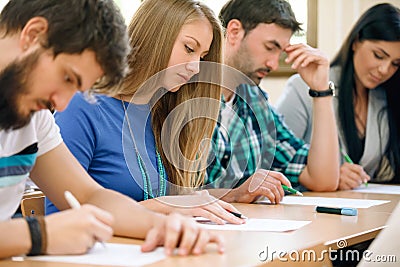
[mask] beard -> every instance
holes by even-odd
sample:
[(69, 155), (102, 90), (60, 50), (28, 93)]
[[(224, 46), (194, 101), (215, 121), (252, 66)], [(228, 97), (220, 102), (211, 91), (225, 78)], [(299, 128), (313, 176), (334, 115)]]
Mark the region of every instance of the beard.
[(19, 97), (29, 92), (28, 87), (28, 83), (29, 73), (33, 70), (37, 63), (38, 59), (42, 52), (38, 51), (28, 55), (21, 60), (15, 60), (8, 65), (0, 73), (0, 130), (15, 130), (26, 126), (30, 121), (34, 111), (30, 112), (27, 114), (21, 114), (18, 101)]
[(258, 71), (261, 71), (269, 73), (271, 70), (267, 67), (255, 69), (254, 64), (254, 62), (247, 46), (247, 43), (243, 42), (242, 43), (236, 53), (236, 55), (229, 61), (231, 61), (229, 65), (240, 71), (246, 75), (249, 78), (257, 85), (261, 84), (261, 80), (257, 74)]

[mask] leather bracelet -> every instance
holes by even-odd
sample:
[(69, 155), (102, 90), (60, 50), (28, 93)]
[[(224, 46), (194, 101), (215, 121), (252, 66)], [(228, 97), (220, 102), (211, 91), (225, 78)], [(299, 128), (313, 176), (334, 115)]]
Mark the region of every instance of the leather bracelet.
[(42, 248), (42, 239), (40, 225), (36, 217), (32, 216), (33, 217), (25, 217), (26, 220), (29, 228), (31, 239), (31, 249), (29, 253), (26, 255), (31, 256), (40, 255)]
[(38, 221), (40, 226), (41, 238), (42, 243), (41, 248), (41, 254), (46, 254), (47, 248), (47, 234), (45, 221), (45, 217), (43, 216), (38, 216), (36, 217)]

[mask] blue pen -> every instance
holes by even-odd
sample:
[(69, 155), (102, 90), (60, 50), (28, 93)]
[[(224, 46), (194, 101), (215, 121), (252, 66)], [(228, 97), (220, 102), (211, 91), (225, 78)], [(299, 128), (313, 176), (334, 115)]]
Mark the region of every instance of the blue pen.
[(358, 212), (356, 208), (337, 208), (325, 207), (317, 206), (316, 209), (317, 212), (322, 213), (336, 214), (343, 215), (351, 216), (355, 216), (359, 213)]

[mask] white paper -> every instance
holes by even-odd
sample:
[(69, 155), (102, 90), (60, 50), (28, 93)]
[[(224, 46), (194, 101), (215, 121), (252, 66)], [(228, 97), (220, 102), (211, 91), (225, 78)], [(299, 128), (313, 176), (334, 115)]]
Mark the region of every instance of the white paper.
[(124, 266), (140, 266), (150, 264), (166, 258), (163, 248), (157, 248), (154, 252), (142, 253), (139, 245), (109, 243), (105, 243), (105, 247), (100, 243), (97, 242), (93, 248), (86, 254), (82, 255), (54, 256), (38, 256), (26, 257), (30, 260), (42, 261), (61, 262), (85, 264), (101, 265)]
[[(373, 207), (371, 206), (379, 205), (390, 202), (386, 200), (378, 200), (360, 199), (338, 198), (317, 197), (295, 196), (285, 196), (280, 204), (288, 205), (312, 205), (316, 206), (337, 207), (366, 208)], [(270, 203), (269, 199), (265, 199), (257, 202), (258, 203)]]
[(353, 191), (357, 192), (370, 193), (389, 194), (400, 194), (400, 186), (392, 185), (388, 185), (372, 184), (368, 184), (368, 186), (363, 185), (359, 187), (352, 190)]
[(229, 223), (222, 225), (215, 224), (208, 220), (203, 218), (195, 218), (200, 223), (202, 227), (209, 229), (216, 230), (227, 230), (250, 231), (264, 231), (283, 232), (298, 229), (310, 223), (312, 221), (283, 220), (273, 219), (256, 219), (252, 218), (246, 220), (246, 223), (240, 225), (230, 224)]

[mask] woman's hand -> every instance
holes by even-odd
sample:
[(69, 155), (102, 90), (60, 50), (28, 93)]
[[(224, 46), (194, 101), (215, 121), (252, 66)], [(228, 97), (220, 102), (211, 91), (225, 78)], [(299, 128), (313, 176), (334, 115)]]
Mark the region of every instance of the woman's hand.
[(240, 213), (234, 206), (224, 201), (220, 200), (209, 194), (206, 190), (201, 190), (192, 195), (166, 196), (140, 202), (144, 206), (154, 211), (169, 214), (174, 212), (195, 217), (204, 217), (218, 224), (225, 224), (226, 222), (234, 224), (241, 224), (245, 222), (244, 220), (232, 215), (229, 211)]
[(345, 162), (342, 166), (341, 165), (340, 171), (339, 190), (349, 190), (358, 187), (363, 183), (365, 183), (369, 181), (370, 180), (370, 176), (364, 171), (363, 167), (357, 164), (353, 164)]

